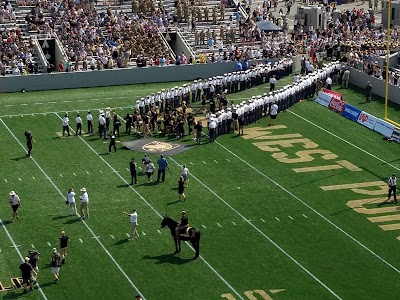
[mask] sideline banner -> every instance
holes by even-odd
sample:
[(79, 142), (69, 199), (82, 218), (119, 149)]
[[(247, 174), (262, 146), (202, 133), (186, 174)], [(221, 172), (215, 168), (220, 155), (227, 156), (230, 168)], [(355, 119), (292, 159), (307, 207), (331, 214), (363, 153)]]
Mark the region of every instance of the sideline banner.
[(326, 89), (323, 89), (323, 92), (330, 95), (332, 97), (338, 100), (342, 100), (342, 94), (338, 92)]
[[(374, 131), (375, 131), (381, 134), (386, 137), (391, 137), (395, 127), (391, 124), (383, 120), (379, 119), (378, 118), (374, 127)], [(397, 139), (396, 140), (397, 142)]]
[(320, 91), (318, 92), (318, 96), (315, 101), (320, 104), (326, 107), (328, 107), (329, 104), (332, 98), (332, 96), (324, 93)]
[(397, 142), (400, 143), (400, 129), (398, 128), (393, 128), (393, 132), (392, 133), (391, 138)]
[(342, 100), (338, 99), (334, 97), (333, 96), (328, 106), (331, 109), (342, 114), (344, 110), (346, 103)]
[(377, 120), (377, 118), (372, 115), (367, 113), (363, 111), (362, 111), (359, 116), (358, 120), (357, 121), (358, 123), (363, 125), (373, 130)]
[(361, 110), (351, 105), (346, 103), (342, 114), (345, 117), (355, 122), (357, 122), (359, 117), (361, 113)]

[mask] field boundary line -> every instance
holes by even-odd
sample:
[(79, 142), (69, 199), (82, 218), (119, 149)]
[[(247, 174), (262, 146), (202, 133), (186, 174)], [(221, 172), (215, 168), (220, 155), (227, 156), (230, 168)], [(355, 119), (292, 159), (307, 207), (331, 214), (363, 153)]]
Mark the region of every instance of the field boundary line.
[(286, 110), (290, 113), (294, 115), (312, 125), (329, 134), (340, 140), (357, 149), (372, 157), (389, 166), (399, 171), (400, 171), (400, 168), (395, 166), (389, 162), (388, 162), (373, 154), (350, 142), (339, 136), (320, 126), (295, 113), (289, 110)]
[[(93, 152), (95, 153), (98, 158), (112, 170), (114, 174), (118, 176), (142, 201), (162, 219), (163, 219), (163, 216), (132, 186), (128, 184), (130, 183), (113, 167), (102, 157), (97, 153), (95, 149), (90, 145), (79, 135), (78, 134), (79, 139)], [(233, 288), (234, 287), (225, 280), (219, 273), (214, 267), (213, 267), (200, 255), (200, 259), (212, 270), (215, 275), (217, 275), (224, 284), (231, 289), (231, 291), (235, 293), (239, 298), (239, 299), (246, 300)], [(193, 247), (187, 242), (186, 243), (189, 247), (191, 250), (195, 251)], [(62, 119), (58, 114), (55, 114), (61, 121)], [(70, 126), (69, 126), (72, 132), (76, 131)]]
[(229, 149), (217, 141), (214, 142), (231, 154), (255, 171), (285, 192), (301, 203), (312, 211), (317, 215), (334, 227), (367, 251), (388, 266), (395, 271), (400, 274), (400, 270), (390, 263), (383, 258), (354, 237), (341, 228), (333, 222), (324, 216), (319, 212), (311, 206), (294, 194), (280, 184), (276, 181), (259, 170), (252, 165), (248, 162), (240, 157)]
[[(82, 222), (96, 240), (101, 247), (114, 263), (128, 281), (135, 290), (141, 295), (144, 300), (146, 300), (146, 299), (137, 287), (133, 282), (128, 276), (112, 255), (104, 245), (94, 233), (85, 220), (82, 220)], [(43, 169), (33, 157), (31, 155), (31, 159), (39, 169), (42, 172), (52, 185), (57, 191), (63, 199), (66, 199), (64, 195), (57, 186)], [(26, 151), (25, 147), (22, 144), (7, 125), (6, 125), (4, 121), (0, 117), (0, 121), (9, 132), (22, 148)]]
[[(9, 239), (13, 245), (13, 249), (14, 247), (16, 251), (22, 262), (24, 262), (24, 258), (21, 253), (16, 244), (14, 240), (6, 227), (3, 222), (1, 218), (0, 220), (0, 223)], [(48, 299), (44, 292), (40, 286), (38, 282), (36, 282), (36, 285), (39, 291), (45, 300), (49, 300)]]
[[(0, 115), (0, 118), (13, 117), (29, 116), (49, 114), (69, 113), (80, 111), (86, 111), (84, 112), (90, 111), (94, 111), (104, 109), (104, 107), (99, 107), (101, 108), (78, 109), (72, 110), (56, 111), (38, 112), (30, 113), (12, 114), (4, 115)], [(124, 109), (129, 108), (133, 109), (133, 108), (132, 104), (131, 106), (118, 106), (114, 108)]]
[[(338, 295), (331, 289), (306, 268), (298, 261), (287, 252), (267, 235), (260, 229), (256, 226), (247, 218), (237, 210), (230, 204), (216, 193), (199, 179), (192, 173), (190, 173), (191, 178), (192, 177), (200, 184), (208, 190), (222, 202), (227, 206), (248, 224), (259, 233), (273, 245), (282, 253), (287, 257), (305, 272), (321, 285), (334, 296), (338, 299), (343, 299)], [(183, 164), (180, 164), (176, 161), (169, 155), (169, 159), (173, 161), (179, 168)]]

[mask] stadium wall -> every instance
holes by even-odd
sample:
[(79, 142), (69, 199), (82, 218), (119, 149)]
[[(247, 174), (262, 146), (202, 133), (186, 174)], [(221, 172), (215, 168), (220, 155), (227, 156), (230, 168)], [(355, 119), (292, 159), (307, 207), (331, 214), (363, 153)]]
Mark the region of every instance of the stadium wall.
[(134, 84), (185, 81), (194, 80), (198, 78), (207, 78), (235, 71), (235, 62), (228, 62), (226, 63), (202, 64), (173, 66), (120, 69), (105, 70), (83, 71), (67, 73), (60, 73), (40, 74), (24, 76), (6, 76), (1, 78), (1, 88), (0, 92), (18, 92), (22, 90), (28, 91), (49, 90), (77, 88), (123, 85)]
[[(350, 78), (349, 82), (354, 85), (363, 89), (364, 89), (368, 81), (370, 81), (373, 88), (372, 93), (384, 98), (385, 96), (385, 81), (369, 75), (367, 73), (361, 72), (358, 70), (348, 66), (346, 66), (350, 72)], [(389, 98), (388, 96), (389, 101), (400, 104), (400, 99), (398, 96), (400, 91), (400, 87), (389, 84)]]

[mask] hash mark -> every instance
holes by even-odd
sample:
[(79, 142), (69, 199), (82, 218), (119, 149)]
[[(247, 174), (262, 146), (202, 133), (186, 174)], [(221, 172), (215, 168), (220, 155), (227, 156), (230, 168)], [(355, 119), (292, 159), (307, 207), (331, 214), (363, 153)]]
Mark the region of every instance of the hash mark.
[(7, 179), (5, 179), (3, 180), (7, 183), (8, 182)]
[(304, 214), (301, 215), (305, 218), (309, 218)]
[(195, 165), (191, 162), (190, 163), (191, 165)]
[(142, 231), (142, 235), (145, 236), (146, 236), (145, 232)]
[(201, 226), (205, 229), (207, 229), (205, 225), (203, 225)]
[(20, 182), (21, 180), (22, 182), (21, 178), (18, 178)]
[(112, 235), (110, 235), (112, 239), (114, 239), (116, 238)]
[(32, 249), (35, 249), (35, 247), (32, 243), (31, 245)]
[(102, 169), (101, 171), (100, 169), (100, 173), (103, 173)]
[(20, 247), (20, 245), (16, 245), (14, 246), (14, 245), (10, 247), (16, 248)]
[(126, 171), (129, 171), (128, 167), (127, 169), (126, 167)]
[(5, 107), (11, 107), (15, 105), (8, 104), (10, 105), (5, 105)]
[(223, 226), (219, 223), (216, 224), (220, 227), (221, 227)]
[(73, 173), (74, 176), (77, 176), (76, 173)]
[(50, 242), (47, 242), (47, 244), (50, 248), (51, 246)]
[(126, 233), (126, 236), (130, 238), (130, 237), (129, 233)]
[(203, 164), (207, 164), (205, 163), (207, 162), (203, 161), (202, 160)]
[(294, 218), (289, 215), (288, 217), (293, 220), (293, 219)]
[(214, 160), (215, 163), (218, 163), (218, 161)]
[(90, 172), (86, 171), (87, 174), (90, 174), (88, 173)]
[(238, 187), (236, 188), (240, 190), (242, 188)]
[(33, 176), (32, 177), (35, 181), (35, 177)]
[(61, 177), (63, 177), (63, 175), (61, 174), (58, 175)]
[(260, 220), (265, 223), (266, 221), (263, 219)]
[(236, 226), (236, 223), (232, 221), (231, 223)]
[(58, 102), (48, 102), (51, 104), (56, 104)]
[(83, 241), (80, 237), (79, 240), (82, 244), (83, 242)]
[(29, 104), (24, 103), (22, 104), (20, 105), (22, 106), (27, 106)]
[(274, 218), (278, 221), (280, 221), (280, 219), (276, 217)]
[(92, 236), (91, 238), (99, 239), (101, 237), (99, 236)]
[(161, 231), (159, 230), (156, 231), (160, 234), (161, 234)]
[(62, 102), (66, 103), (70, 103), (72, 101), (66, 100)]

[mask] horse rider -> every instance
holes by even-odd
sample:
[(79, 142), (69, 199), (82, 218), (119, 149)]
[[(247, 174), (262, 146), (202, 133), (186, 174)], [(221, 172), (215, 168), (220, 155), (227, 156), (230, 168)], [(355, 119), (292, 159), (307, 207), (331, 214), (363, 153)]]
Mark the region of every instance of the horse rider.
[(188, 228), (189, 224), (188, 221), (188, 217), (186, 216), (186, 212), (183, 210), (181, 214), (182, 214), (180, 224), (179, 222), (175, 230), (176, 235), (179, 240), (179, 233), (183, 231), (184, 229)]

